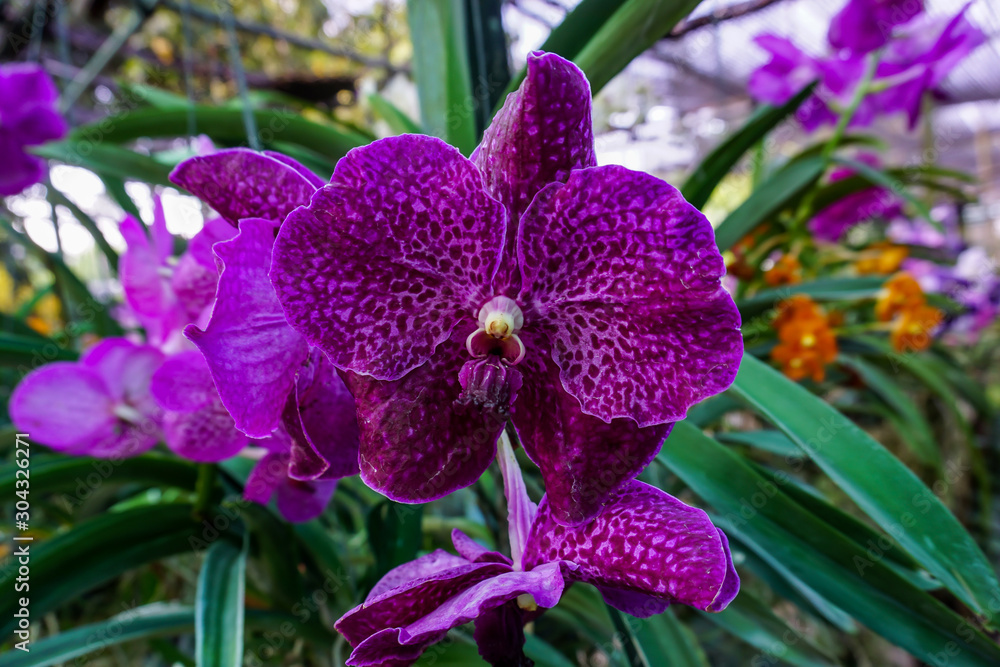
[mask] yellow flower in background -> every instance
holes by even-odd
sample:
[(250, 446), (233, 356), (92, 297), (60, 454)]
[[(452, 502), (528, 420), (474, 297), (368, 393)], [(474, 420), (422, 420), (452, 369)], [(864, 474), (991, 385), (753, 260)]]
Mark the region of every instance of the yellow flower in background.
[(894, 244), (887, 241), (881, 241), (870, 246), (860, 253), (860, 257), (855, 264), (856, 271), (861, 275), (886, 275), (898, 271), (903, 261), (908, 257), (909, 251), (907, 247)]
[(10, 314), (14, 312), (15, 308), (15, 287), (13, 278), (3, 265), (0, 263), (0, 312)]

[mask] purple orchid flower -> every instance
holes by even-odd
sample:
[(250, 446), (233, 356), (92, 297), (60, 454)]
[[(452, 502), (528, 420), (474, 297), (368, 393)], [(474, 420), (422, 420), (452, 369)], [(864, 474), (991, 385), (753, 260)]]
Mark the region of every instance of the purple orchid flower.
[(244, 499), (266, 505), (274, 495), (277, 508), (284, 518), (291, 522), (305, 522), (320, 516), (331, 499), (336, 487), (336, 479), (324, 479), (302, 480), (292, 477), (289, 471), (293, 469), (292, 452), (293, 440), (287, 437), (273, 436), (259, 442), (267, 451), (251, 472), (244, 489)]
[(968, 3), (952, 18), (933, 18), (924, 16), (902, 28), (897, 37), (888, 44), (877, 69), (876, 87), (884, 88), (870, 97), (871, 104), (884, 114), (902, 112), (907, 113), (910, 129), (915, 127), (923, 107), (922, 102), (926, 93), (939, 94), (939, 87), (950, 72), (962, 61), (986, 41), (985, 35), (968, 21), (965, 14), (972, 3)]
[(173, 258), (173, 237), (167, 230), (161, 199), (154, 195), (154, 221), (148, 235), (143, 224), (128, 215), (119, 227), (129, 247), (119, 260), (119, 275), (129, 312), (144, 329), (148, 341), (169, 351), (183, 349), (182, 339), (179, 334), (186, 324), (204, 319), (214, 300), (218, 273), (212, 253), (212, 245), (233, 236), (233, 229), (219, 218), (207, 220), (202, 230), (191, 239), (185, 252), (178, 258)]
[(722, 611), (735, 597), (740, 587), (725, 535), (712, 524), (705, 513), (641, 482), (631, 481), (617, 491), (597, 519), (575, 528), (562, 525), (546, 497), (537, 508), (528, 498), (510, 442), (502, 436), (498, 455), (508, 502), (511, 558), (486, 549), (457, 529), (451, 534), (458, 556), (438, 550), (391, 570), (370, 592), (365, 602), (340, 618), (334, 626), (354, 648), (347, 665), (404, 667), (415, 662), (427, 647), (443, 639), (449, 630), (475, 620), (475, 637), (481, 656), (493, 665), (532, 665), (523, 653), (524, 624), (556, 605), (567, 587), (578, 581), (596, 586), (610, 606), (643, 618), (662, 612), (672, 603), (686, 604), (710, 612)]
[(153, 447), (159, 439), (161, 411), (149, 393), (150, 378), (163, 361), (163, 354), (154, 347), (137, 344), (123, 338), (108, 338), (92, 348), (77, 362), (58, 362), (46, 365), (29, 373), (14, 390), (9, 405), (11, 419), (18, 429), (30, 433), (40, 442), (57, 451), (73, 455), (87, 455), (105, 458), (122, 458), (137, 455)]
[(894, 26), (907, 23), (923, 12), (923, 0), (848, 0), (847, 4), (832, 18), (828, 33), (828, 41), (834, 49), (845, 49), (855, 54), (865, 54), (883, 46), (890, 41)]
[[(255, 491), (247, 490), (247, 497), (264, 503), (276, 490), (279, 509), (287, 519), (295, 521), (316, 516), (333, 492), (335, 480), (358, 473), (358, 430), (353, 399), (335, 368), (288, 325), (267, 274), (277, 226), (292, 208), (306, 202), (322, 181), (297, 162), (277, 153), (259, 154), (239, 148), (194, 158), (181, 165), (173, 176), (177, 182), (211, 202), (239, 231), (236, 237), (213, 246), (222, 270), (211, 318), (204, 327), (188, 326), (184, 332), (204, 356), (223, 405), (233, 417), (235, 427), (250, 437), (274, 443), (252, 476)], [(252, 200), (236, 197), (224, 187), (237, 174), (262, 184), (281, 184), (280, 193)], [(299, 510), (291, 509), (297, 499), (303, 500)]]
[(310, 344), (321, 349), (345, 377), (356, 402), (361, 433), (360, 472), (366, 484), (395, 500), (422, 503), (474, 483), (494, 458), (496, 438), (511, 418), (521, 434), (528, 454), (541, 466), (553, 514), (565, 523), (583, 524), (598, 514), (603, 503), (650, 462), (673, 422), (683, 418), (689, 406), (730, 386), (742, 352), (738, 310), (719, 282), (725, 270), (709, 222), (668, 184), (618, 166), (595, 167), (588, 83), (577, 67), (553, 54), (534, 54), (521, 90), (509, 97), (470, 160), (436, 138), (412, 135), (384, 139), (354, 150), (339, 162), (329, 185), (315, 192), (308, 206), (293, 211), (279, 228), (270, 275), (288, 322)]
[(904, 269), (916, 278), (925, 292), (941, 294), (958, 303), (963, 309), (961, 313), (949, 316), (941, 332), (955, 344), (971, 344), (976, 342), (983, 330), (994, 324), (1000, 315), (1000, 280), (996, 273), (997, 264), (981, 246), (973, 246), (960, 252), (954, 265), (942, 265), (926, 259), (907, 259), (904, 264)]
[(196, 462), (218, 462), (236, 455), (249, 444), (247, 436), (236, 429), (232, 418), (222, 404), (204, 358), (197, 350), (188, 350), (169, 357), (152, 376), (150, 390), (153, 397), (164, 411), (164, 432), (166, 445), (180, 456)]
[(985, 36), (964, 17), (969, 5), (949, 19), (933, 19), (922, 14), (922, 4), (916, 0), (851, 0), (831, 24), (829, 38), (836, 52), (824, 57), (809, 56), (787, 39), (771, 35), (760, 35), (754, 40), (771, 55), (770, 61), (751, 74), (747, 89), (756, 100), (783, 105), (812, 80), (820, 81), (814, 93), (795, 114), (807, 131), (813, 131), (822, 125), (835, 123), (841, 110), (847, 106), (864, 77), (871, 50), (882, 48), (870, 91), (851, 118), (850, 127), (869, 126), (878, 116), (905, 112), (913, 129), (922, 109), (922, 101), (927, 93), (939, 94), (939, 86), (954, 68), (985, 41)]
[[(847, 195), (816, 213), (808, 226), (815, 238), (829, 242), (838, 242), (848, 230), (860, 224), (874, 220), (891, 221), (902, 214), (902, 200), (888, 189), (880, 186), (873, 186)], [(851, 168), (845, 167), (832, 171), (829, 178), (831, 183), (853, 176), (855, 172)], [(856, 160), (877, 168), (880, 163), (878, 156), (868, 153), (858, 154)]]
[(67, 133), (67, 124), (56, 110), (57, 90), (51, 79), (44, 69), (34, 63), (0, 65), (0, 99), (3, 103), (0, 107), (0, 196), (14, 195), (42, 179), (45, 172), (45, 160), (26, 152), (26, 147), (41, 144), (62, 138)]

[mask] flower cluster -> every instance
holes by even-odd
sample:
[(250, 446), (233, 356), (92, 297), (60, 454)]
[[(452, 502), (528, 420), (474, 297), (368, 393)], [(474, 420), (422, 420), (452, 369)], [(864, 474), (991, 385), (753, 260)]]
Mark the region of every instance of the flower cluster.
[(62, 138), (67, 133), (67, 125), (56, 109), (57, 89), (44, 69), (35, 64), (19, 63), (0, 66), (0, 127), (0, 196), (13, 195), (42, 180), (45, 170), (44, 160), (27, 152), (26, 148)]
[(800, 380), (810, 376), (815, 382), (821, 382), (825, 377), (825, 367), (836, 359), (838, 352), (837, 341), (830, 325), (829, 319), (820, 306), (806, 295), (796, 295), (779, 304), (778, 312), (772, 324), (778, 334), (778, 343), (771, 352), (772, 358), (781, 365), (784, 373), (793, 380)]
[(336, 628), (354, 648), (347, 664), (354, 666), (411, 665), (428, 646), (443, 639), (449, 630), (475, 620), (475, 637), (481, 656), (493, 665), (532, 665), (524, 656), (524, 625), (557, 604), (564, 590), (575, 581), (595, 585), (609, 605), (642, 619), (661, 612), (674, 602), (709, 611), (722, 611), (735, 596), (740, 588), (725, 535), (713, 525), (703, 511), (688, 506), (654, 487), (633, 480), (615, 493), (599, 517), (585, 526), (567, 527), (558, 522), (546, 497), (537, 506), (528, 498), (514, 454), (506, 438), (502, 436), (498, 453), (508, 504), (511, 557), (487, 549), (456, 529), (451, 536), (458, 556), (439, 549), (394, 569), (372, 588), (366, 600), (337, 621)]
[[(154, 222), (150, 229), (129, 216), (119, 226), (129, 248), (120, 258), (119, 271), (125, 302), (118, 314), (123, 324), (140, 327), (142, 334), (106, 339), (85, 352), (79, 361), (49, 364), (28, 374), (15, 390), (9, 404), (13, 422), (55, 450), (70, 454), (120, 459), (146, 452), (162, 440), (175, 454), (196, 462), (219, 462), (243, 452), (262, 456), (246, 487), (246, 498), (263, 503), (277, 490), (279, 511), (291, 521), (305, 521), (320, 514), (332, 494), (336, 478), (356, 473), (357, 431), (350, 394), (330, 366), (320, 357), (311, 358), (295, 375), (297, 395), (285, 408), (282, 421), (265, 434), (248, 434), (240, 429), (222, 401), (206, 360), (181, 333), (187, 323), (207, 321), (219, 304), (216, 297), (225, 298), (229, 276), (220, 277), (216, 259), (223, 261), (246, 245), (246, 238), (232, 238), (237, 231), (222, 219), (209, 219), (180, 256), (173, 256), (174, 240), (167, 230), (161, 202), (154, 197)], [(345, 461), (335, 470), (328, 461)], [(318, 449), (327, 452), (326, 460), (314, 451)]]
[[(814, 93), (799, 109), (797, 117), (807, 130), (812, 131), (825, 124), (835, 124), (841, 112), (851, 104), (859, 86), (867, 86), (865, 95), (851, 121), (856, 126), (868, 126), (879, 116), (905, 112), (912, 128), (919, 119), (925, 94), (939, 92), (940, 85), (949, 72), (985, 41), (985, 36), (965, 18), (968, 3), (952, 18), (938, 19), (927, 16), (920, 0), (849, 0), (832, 21), (827, 37), (831, 51), (824, 57), (809, 56), (788, 39), (768, 34), (756, 37), (756, 43), (770, 54), (770, 61), (753, 73), (749, 83), (749, 91), (757, 100), (782, 105), (813, 81), (819, 81)], [(867, 81), (869, 69), (873, 74), (871, 81)]]
[(876, 301), (875, 312), (877, 319), (883, 322), (892, 322), (890, 339), (894, 349), (899, 352), (925, 350), (931, 345), (933, 332), (943, 321), (943, 312), (927, 304), (926, 295), (917, 280), (908, 272), (899, 272), (886, 282)]
[[(553, 54), (531, 55), (525, 82), (507, 100), (469, 159), (435, 137), (411, 135), (382, 139), (352, 151), (339, 161), (328, 183), (285, 155), (241, 149), (214, 151), (180, 163), (171, 179), (213, 206), (219, 213), (177, 258), (159, 206), (151, 233), (133, 218), (121, 224), (129, 246), (119, 268), (126, 302), (121, 315), (144, 331), (143, 341), (107, 339), (75, 363), (49, 365), (25, 377), (10, 404), (14, 421), (60, 451), (101, 456), (137, 454), (163, 440), (177, 455), (210, 463), (248, 452), (261, 459), (247, 481), (245, 497), (263, 503), (276, 493), (278, 509), (290, 520), (306, 520), (322, 512), (338, 478), (355, 474), (376, 491), (401, 502), (427, 502), (474, 483), (498, 455), (511, 515), (512, 558), (482, 548), (460, 533), (454, 537), (460, 557), (436, 552), (392, 572), (337, 626), (356, 648), (350, 664), (408, 664), (450, 628), (476, 618), (481, 654), (495, 664), (522, 664), (523, 624), (558, 601), (563, 588), (576, 580), (598, 585), (611, 605), (641, 616), (659, 612), (675, 601), (719, 612), (739, 588), (725, 538), (703, 513), (635, 480), (691, 405), (730, 386), (743, 352), (739, 312), (720, 282), (725, 270), (709, 221), (670, 185), (647, 174), (595, 163), (588, 81), (573, 64)], [(506, 433), (513, 428), (546, 484), (540, 508), (528, 500)], [(72, 381), (74, 391), (52, 391)]]
[[(519, 432), (526, 451), (542, 471), (554, 515), (569, 525), (593, 520), (610, 497), (648, 464), (673, 424), (690, 406), (730, 385), (742, 352), (738, 310), (719, 282), (725, 270), (709, 222), (669, 185), (646, 174), (594, 163), (589, 84), (575, 65), (548, 53), (530, 57), (526, 81), (509, 98), (469, 160), (436, 138), (412, 135), (384, 139), (350, 152), (338, 164), (329, 184), (313, 181), (282, 160), (239, 149), (196, 158), (179, 166), (172, 178), (259, 240), (258, 254), (240, 260), (260, 267), (229, 306), (220, 289), (217, 332), (188, 332), (207, 358), (224, 403), (248, 434), (264, 433), (280, 412), (296, 360), (316, 348), (341, 372), (356, 402), (360, 429), (360, 475), (370, 487), (400, 502), (427, 502), (473, 483), (494, 459), (496, 439), (510, 420)], [(276, 237), (263, 233), (263, 219), (277, 228)]]

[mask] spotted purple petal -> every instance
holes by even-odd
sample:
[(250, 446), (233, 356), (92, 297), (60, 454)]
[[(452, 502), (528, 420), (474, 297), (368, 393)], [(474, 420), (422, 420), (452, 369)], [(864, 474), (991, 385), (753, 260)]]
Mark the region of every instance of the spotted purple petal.
[(699, 211), (687, 203), (676, 189), (653, 176), (616, 166), (604, 166), (573, 172), (565, 184), (549, 184), (536, 198), (522, 219), (518, 249), (524, 288), (517, 300), (527, 307), (526, 324), (545, 332), (552, 343), (552, 359), (559, 366), (562, 386), (581, 402), (583, 411), (606, 421), (622, 417), (634, 420), (640, 427), (683, 419), (690, 406), (729, 387), (735, 376), (742, 354), (739, 314), (732, 299), (720, 285), (725, 269), (710, 223)]
[(509, 213), (507, 256), (512, 258), (518, 220), (539, 190), (549, 183), (566, 181), (571, 170), (596, 166), (591, 115), (591, 90), (585, 75), (571, 62), (553, 53), (534, 52), (528, 56), (526, 78), (517, 91), (510, 94), (484, 134), (482, 142), (471, 158), (481, 170), (488, 192), (505, 205)]
[(266, 150), (264, 154), (281, 162), (294, 170), (301, 175), (317, 189), (322, 187), (326, 182), (324, 179), (317, 175), (305, 166), (292, 158), (279, 152)]
[(406, 135), (385, 139), (349, 152), (337, 165), (331, 184), (318, 191), (308, 206), (292, 213), (282, 226), (275, 245), (271, 278), (290, 324), (312, 344), (321, 348), (338, 368), (393, 381), (427, 361), (463, 317), (472, 316), (485, 299), (499, 257), (505, 227), (503, 207), (485, 193), (478, 169), (455, 149), (433, 137)]
[(627, 593), (648, 595), (666, 602), (677, 602), (708, 611), (722, 611), (735, 596), (739, 585), (725, 538), (702, 510), (688, 506), (656, 488), (637, 481), (630, 481), (597, 518), (584, 526), (566, 527), (557, 522), (544, 498), (524, 555), (526, 568), (537, 567), (542, 563), (569, 561), (579, 566), (568, 577), (612, 590), (607, 600), (634, 614), (649, 615), (662, 611), (656, 603), (646, 605), (636, 604), (642, 599)]
[(297, 168), (267, 155), (242, 148), (236, 148), (191, 158), (178, 165), (170, 175), (172, 181), (205, 201), (235, 227), (241, 218), (261, 218), (273, 221), (277, 225), (295, 208), (308, 202), (316, 188)]
[(278, 426), (288, 396), (294, 388), (296, 374), (308, 354), (308, 345), (287, 323), (268, 277), (275, 227), (270, 221), (259, 219), (243, 219), (235, 239), (215, 244), (215, 252), (224, 266), (220, 277), (212, 317), (204, 331), (192, 325), (185, 329), (185, 335), (194, 342), (205, 357), (222, 401), (232, 416), (238, 428), (251, 437), (265, 437)]
[[(418, 621), (432, 612), (454, 596), (482, 581), (510, 571), (510, 566), (500, 563), (473, 563), (439, 550), (389, 572), (383, 582), (376, 586), (363, 604), (348, 612), (336, 622), (335, 627), (351, 644), (356, 646), (383, 628), (405, 626)], [(387, 586), (399, 582), (392, 589)]]
[(388, 497), (401, 502), (428, 502), (471, 484), (481, 476), (495, 456), (497, 439), (505, 422), (471, 406), (456, 404), (460, 390), (458, 375), (465, 354), (463, 334), (457, 333), (426, 363), (397, 381), (383, 381), (350, 373), (345, 379), (356, 401), (360, 431), (360, 475), (367, 485)]
[(182, 457), (199, 462), (217, 462), (234, 456), (248, 444), (247, 436), (236, 429), (233, 419), (223, 405), (216, 390), (207, 364), (201, 353), (195, 350), (189, 350), (170, 357), (151, 378), (151, 394), (165, 411), (163, 429), (167, 446)]
[(395, 626), (390, 623), (383, 623), (384, 629), (374, 633), (356, 646), (347, 664), (362, 667), (390, 664), (398, 659), (400, 665), (410, 664), (427, 647), (443, 638), (449, 630), (469, 622), (523, 595), (531, 594), (540, 607), (551, 608), (557, 604), (564, 589), (563, 565), (549, 562), (528, 572), (511, 571), (497, 575), (463, 590), (435, 608), (412, 622)]
[(613, 494), (646, 467), (655, 456), (671, 428), (671, 424), (640, 428), (631, 419), (617, 418), (608, 423), (581, 411), (580, 402), (565, 391), (559, 381), (559, 370), (550, 359), (542, 342), (528, 337), (526, 344), (539, 351), (537, 355), (530, 356), (520, 365), (525, 375), (525, 382), (513, 420), (527, 454), (540, 468), (545, 484), (550, 512), (562, 523), (573, 525), (587, 522), (594, 518)]
[(196, 462), (217, 462), (233, 457), (249, 444), (246, 435), (236, 429), (231, 417), (220, 402), (214, 401), (191, 412), (166, 412), (163, 426), (166, 444), (173, 451), (183, 457)]
[(42, 367), (27, 375), (14, 390), (10, 398), (9, 409), (12, 421), (20, 431), (30, 433), (34, 439), (58, 451), (83, 454), (88, 443), (100, 441), (113, 435), (118, 422), (113, 412), (115, 403), (106, 383), (95, 370), (70, 362), (56, 362)]
[(498, 562), (513, 565), (512, 561), (501, 553), (489, 550), (477, 542), (457, 528), (452, 531), (451, 538), (456, 550), (462, 557), (471, 562)]
[[(305, 365), (299, 370), (292, 398), (287, 406), (284, 422), (290, 431), (294, 430), (289, 477), (300, 480), (334, 480), (359, 473), (359, 432), (354, 399), (337, 371), (318, 350), (313, 349)], [(287, 409), (294, 404), (294, 414), (289, 414)]]
[(205, 360), (198, 351), (188, 350), (168, 358), (152, 377), (150, 391), (157, 402), (164, 410), (191, 412), (218, 399), (216, 390)]

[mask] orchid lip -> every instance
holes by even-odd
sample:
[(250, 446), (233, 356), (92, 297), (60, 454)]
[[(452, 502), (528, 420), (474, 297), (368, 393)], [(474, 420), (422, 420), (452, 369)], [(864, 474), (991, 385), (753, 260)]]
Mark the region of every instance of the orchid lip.
[(481, 307), (478, 314), (479, 327), (466, 338), (466, 349), (473, 358), (483, 358), (491, 354), (499, 356), (510, 365), (515, 365), (523, 359), (526, 353), (526, 348), (517, 334), (523, 326), (524, 320), (523, 314), (516, 302), (506, 296), (496, 296)]

